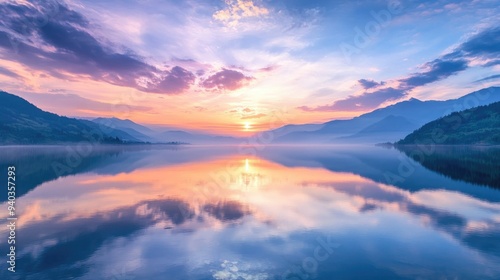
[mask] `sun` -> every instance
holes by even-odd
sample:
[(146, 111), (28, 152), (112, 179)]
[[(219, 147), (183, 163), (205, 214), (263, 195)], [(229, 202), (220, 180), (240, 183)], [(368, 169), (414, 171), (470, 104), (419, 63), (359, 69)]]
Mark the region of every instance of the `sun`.
[(244, 129), (248, 131), (249, 130), (251, 129), (251, 124), (249, 122), (245, 122), (244, 125)]

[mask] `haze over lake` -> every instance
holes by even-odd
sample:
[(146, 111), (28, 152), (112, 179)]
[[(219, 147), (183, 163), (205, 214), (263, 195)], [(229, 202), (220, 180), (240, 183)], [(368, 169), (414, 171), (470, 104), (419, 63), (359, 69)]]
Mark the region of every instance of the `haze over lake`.
[(417, 280), (500, 280), (500, 0), (335, 0), (83, 0), (0, 0), (0, 221), (0, 280)]
[[(72, 146), (54, 147), (0, 147), (0, 164), (2, 168), (12, 164), (18, 166), (18, 227), (17, 272), (10, 279), (164, 279), (167, 274), (170, 279), (500, 279), (500, 191), (494, 180), (485, 180), (471, 169), (468, 177), (451, 175), (442, 164), (451, 153), (437, 150), (427, 156), (422, 164), (408, 157), (409, 152), (373, 146), (279, 146), (259, 147), (254, 154), (244, 154), (238, 147), (166, 146), (95, 146), (83, 156), (71, 158), (79, 148)], [(483, 175), (497, 178), (498, 161), (481, 160)], [(500, 147), (483, 148), (480, 154), (496, 157)], [(461, 158), (465, 160), (474, 154), (474, 148), (462, 147)], [(0, 278), (5, 279), (7, 263), (1, 262)], [(7, 251), (6, 239), (0, 239), (0, 251)], [(1, 192), (2, 208), (6, 208), (6, 195)], [(0, 235), (5, 236), (7, 229), (1, 228)], [(7, 212), (1, 211), (0, 218), (6, 218)]]

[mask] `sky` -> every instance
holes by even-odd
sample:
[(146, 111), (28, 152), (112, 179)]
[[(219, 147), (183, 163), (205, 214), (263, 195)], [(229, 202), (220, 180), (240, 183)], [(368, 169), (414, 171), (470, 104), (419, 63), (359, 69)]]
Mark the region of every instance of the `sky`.
[(456, 98), (478, 89), (500, 84), (500, 0), (434, 1), (390, 1), (232, 0), (111, 0), (88, 1), (70, 0), (0, 0), (0, 89), (21, 96), (42, 109), (62, 115), (78, 117), (117, 117), (145, 124), (166, 125), (230, 135), (246, 135), (287, 124), (320, 123), (334, 119), (350, 118), (406, 99), (441, 100)]

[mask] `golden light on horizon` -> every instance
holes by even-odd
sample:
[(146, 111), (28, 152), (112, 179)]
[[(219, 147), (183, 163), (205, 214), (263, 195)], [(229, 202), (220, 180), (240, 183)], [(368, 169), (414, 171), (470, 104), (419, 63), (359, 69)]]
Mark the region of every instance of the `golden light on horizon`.
[(245, 122), (244, 125), (244, 129), (247, 131), (251, 129), (251, 124), (249, 122)]

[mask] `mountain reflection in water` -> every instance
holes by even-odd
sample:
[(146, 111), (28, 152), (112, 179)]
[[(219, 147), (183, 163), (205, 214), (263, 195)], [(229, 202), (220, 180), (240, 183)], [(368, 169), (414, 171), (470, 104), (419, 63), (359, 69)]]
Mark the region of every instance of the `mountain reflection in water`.
[[(487, 158), (496, 155), (487, 151), (463, 151), (466, 165), (450, 159), (450, 153), (437, 153), (421, 164), (397, 150), (374, 147), (266, 147), (253, 156), (238, 153), (237, 147), (102, 147), (69, 164), (67, 147), (0, 148), (2, 170), (13, 163), (18, 171), (18, 254), (16, 279), (356, 279), (499, 279), (500, 272), (500, 191), (490, 187), (498, 171)], [(461, 172), (462, 177), (445, 172), (456, 168), (446, 162), (455, 163), (471, 172)], [(12, 277), (2, 262), (0, 278)], [(7, 252), (6, 239), (0, 239), (0, 251)], [(57, 173), (55, 167), (60, 164), (69, 168)], [(6, 209), (6, 196), (2, 193), (2, 208)], [(6, 211), (1, 211), (0, 218), (7, 218)], [(0, 235), (6, 236), (6, 229), (1, 228)]]

